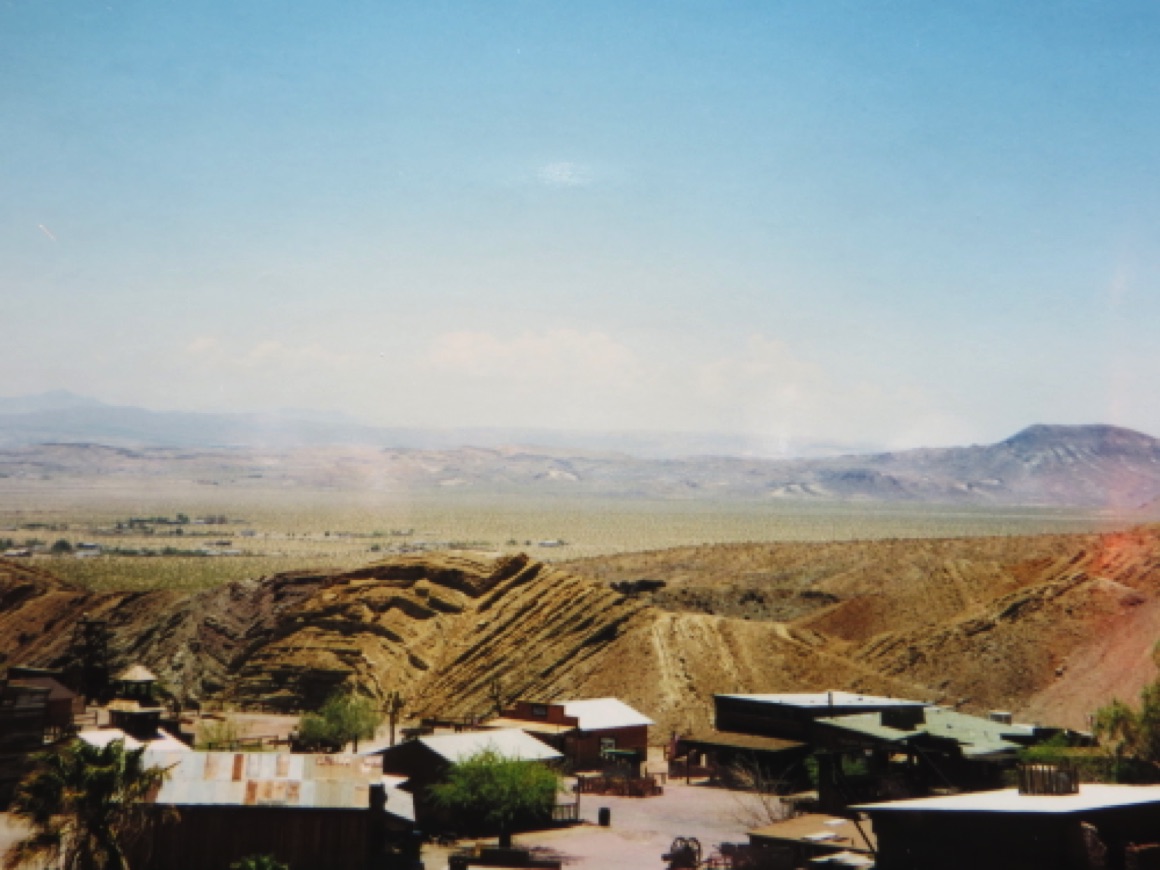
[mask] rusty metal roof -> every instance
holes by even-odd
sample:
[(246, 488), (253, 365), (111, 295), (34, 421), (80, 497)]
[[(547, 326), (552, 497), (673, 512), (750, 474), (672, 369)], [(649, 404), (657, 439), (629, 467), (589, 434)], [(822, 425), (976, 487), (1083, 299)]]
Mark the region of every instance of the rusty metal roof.
[(187, 805), (282, 806), (319, 809), (368, 809), (370, 785), (381, 782), (381, 764), (378, 760), (346, 755), (307, 755), (283, 753), (191, 752), (170, 754), (160, 753), (150, 754), (152, 763), (170, 768), (170, 773), (156, 800), (161, 804)]

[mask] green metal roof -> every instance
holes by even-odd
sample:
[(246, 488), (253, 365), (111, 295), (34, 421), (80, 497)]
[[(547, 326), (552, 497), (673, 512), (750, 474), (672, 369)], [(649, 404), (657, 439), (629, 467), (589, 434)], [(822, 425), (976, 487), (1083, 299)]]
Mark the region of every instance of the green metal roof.
[(989, 757), (997, 758), (1013, 756), (1021, 748), (1020, 744), (1007, 739), (1010, 735), (1022, 733), (1026, 726), (1010, 725), (937, 707), (924, 707), (924, 722), (916, 723), (912, 731), (882, 725), (882, 714), (875, 713), (844, 716), (818, 720), (818, 723), (883, 742), (904, 744), (925, 737), (953, 740), (959, 744), (965, 757), (982, 759)]

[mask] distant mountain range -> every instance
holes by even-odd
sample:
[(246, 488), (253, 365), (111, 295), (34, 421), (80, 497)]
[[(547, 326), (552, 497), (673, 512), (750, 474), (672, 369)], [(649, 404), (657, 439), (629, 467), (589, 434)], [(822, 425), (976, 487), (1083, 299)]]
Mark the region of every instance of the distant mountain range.
[(0, 398), (0, 446), (18, 446), (48, 443), (94, 443), (118, 447), (247, 448), (280, 449), (329, 446), (367, 446), (421, 449), (447, 449), (467, 446), (489, 448), (524, 445), (553, 450), (627, 453), (637, 457), (659, 459), (705, 454), (773, 458), (830, 456), (876, 449), (874, 444), (771, 439), (722, 433), (606, 432), (502, 428), (461, 428), (441, 429), (368, 426), (347, 415), (298, 409), (266, 413), (210, 413), (150, 410), (131, 406), (119, 406), (60, 390), (29, 396)]
[[(506, 494), (584, 495), (619, 498), (674, 499), (846, 501), (1066, 506), (1156, 512), (1160, 505), (1160, 441), (1148, 435), (1112, 426), (1033, 425), (999, 444), (785, 459), (709, 455), (656, 458), (619, 450), (569, 446), (497, 446), (498, 430), (459, 430), (441, 433), (422, 430), (385, 430), (351, 424), (332, 425), (278, 416), (163, 413), (82, 403), (71, 407), (0, 414), (0, 477), (38, 479), (79, 478), (92, 474), (202, 481), (234, 486), (321, 487), (356, 490), (372, 481), (379, 488)], [(472, 444), (473, 434), (491, 435)]]

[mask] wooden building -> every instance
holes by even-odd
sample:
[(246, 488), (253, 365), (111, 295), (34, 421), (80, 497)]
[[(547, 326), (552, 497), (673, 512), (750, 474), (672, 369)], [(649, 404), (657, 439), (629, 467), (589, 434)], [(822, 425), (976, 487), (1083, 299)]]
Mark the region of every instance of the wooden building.
[(452, 766), (483, 751), (492, 750), (504, 757), (553, 764), (563, 761), (562, 754), (519, 729), (500, 729), (420, 737), (387, 747), (369, 747), (362, 755), (375, 758), (383, 773), (406, 780), (401, 788), (412, 794), (415, 820), (421, 829), (429, 831), (451, 823), (448, 815), (430, 801), (429, 787), (445, 780)]
[(281, 753), (198, 752), (169, 753), (146, 750), (147, 762), (169, 768), (169, 775), (154, 803), (177, 810), (177, 820), (156, 824), (133, 865), (158, 870), (199, 870), (226, 867), (246, 855), (267, 854), (297, 870), (373, 870), (387, 865), (396, 848), (413, 827), (409, 801), (393, 792), (383, 780), (378, 759), (346, 755), (312, 755)]
[(615, 698), (589, 699), (552, 702), (519, 701), (496, 718), (484, 723), (485, 728), (517, 728), (532, 734), (560, 752), (576, 771), (601, 767), (610, 752), (623, 756), (625, 752), (636, 752), (643, 761), (647, 754), (649, 731), (654, 722), (627, 704)]
[(111, 725), (141, 739), (149, 739), (161, 727), (165, 710), (156, 697), (156, 676), (141, 664), (134, 664), (116, 676), (111, 683), (114, 697), (108, 704)]
[(50, 690), (46, 687), (26, 684), (19, 681), (4, 681), (0, 686), (0, 808), (10, 801), (16, 786), (31, 767), (31, 755), (45, 748), (47, 736), (47, 713)]
[[(821, 808), (838, 813), (851, 803), (924, 796), (936, 789), (976, 791), (1002, 787), (1004, 774), (1017, 766), (1020, 750), (1060, 732), (1056, 729), (1012, 723), (1007, 717), (983, 718), (932, 705), (920, 709), (892, 710), (815, 720), (815, 737), (822, 750), (817, 754)], [(860, 772), (852, 775), (843, 772), (843, 759), (856, 758)]]
[(791, 870), (809, 865), (811, 861), (821, 857), (853, 854), (872, 861), (876, 845), (875, 837), (869, 823), (843, 817), (808, 813), (780, 821), (773, 822), (748, 832), (750, 856), (754, 864), (767, 870)]
[(52, 739), (68, 734), (72, 729), (76, 718), (84, 713), (84, 699), (61, 682), (63, 677), (59, 671), (23, 666), (14, 666), (9, 668), (7, 676), (9, 681), (48, 689), (45, 725)]
[(709, 776), (712, 780), (743, 787), (752, 787), (759, 781), (762, 787), (783, 793), (806, 789), (810, 785), (806, 760), (811, 757), (812, 749), (807, 744), (773, 737), (725, 732), (708, 732), (680, 737), (674, 741), (669, 752), (669, 776)]
[(1088, 870), (1095, 867), (1117, 870), (1125, 868), (1128, 853), (1140, 852), (1132, 844), (1156, 843), (1160, 826), (1160, 786), (1135, 786), (1084, 784), (1068, 794), (1039, 794), (1010, 789), (862, 805), (854, 808), (869, 815), (877, 841), (877, 870), (914, 870), (937, 867), (941, 870), (1025, 870), (1029, 868), (1050, 868), (1054, 870)]
[(850, 715), (886, 712), (895, 716), (917, 715), (926, 706), (926, 702), (837, 691), (816, 693), (754, 694), (719, 694), (714, 696), (715, 715), (714, 724), (717, 731), (745, 733), (818, 744), (818, 736), (815, 724), (818, 720)]

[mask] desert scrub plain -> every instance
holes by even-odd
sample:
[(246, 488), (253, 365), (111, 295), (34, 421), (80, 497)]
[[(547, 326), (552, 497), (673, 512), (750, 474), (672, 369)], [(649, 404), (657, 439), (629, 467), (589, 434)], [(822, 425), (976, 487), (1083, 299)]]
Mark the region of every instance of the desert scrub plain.
[[(1105, 531), (1129, 526), (1136, 518), (1098, 511), (1051, 508), (1000, 508), (872, 503), (868, 502), (635, 500), (577, 496), (560, 498), (457, 492), (380, 493), (368, 490), (236, 487), (167, 480), (102, 481), (96, 478), (83, 482), (0, 479), (0, 537), (19, 547), (35, 541), (45, 550), (58, 541), (99, 544), (100, 556), (35, 554), (31, 559), (59, 576), (95, 589), (196, 589), (293, 570), (349, 569), (401, 552), (467, 549), (498, 553), (526, 552), (543, 561), (571, 562), (584, 571), (584, 559), (635, 553), (650, 553), (693, 545), (981, 537)], [(749, 587), (762, 585), (761, 568), (725, 560), (716, 566), (688, 564), (691, 572), (723, 573)], [(646, 557), (632, 569), (637, 577), (650, 575)]]

